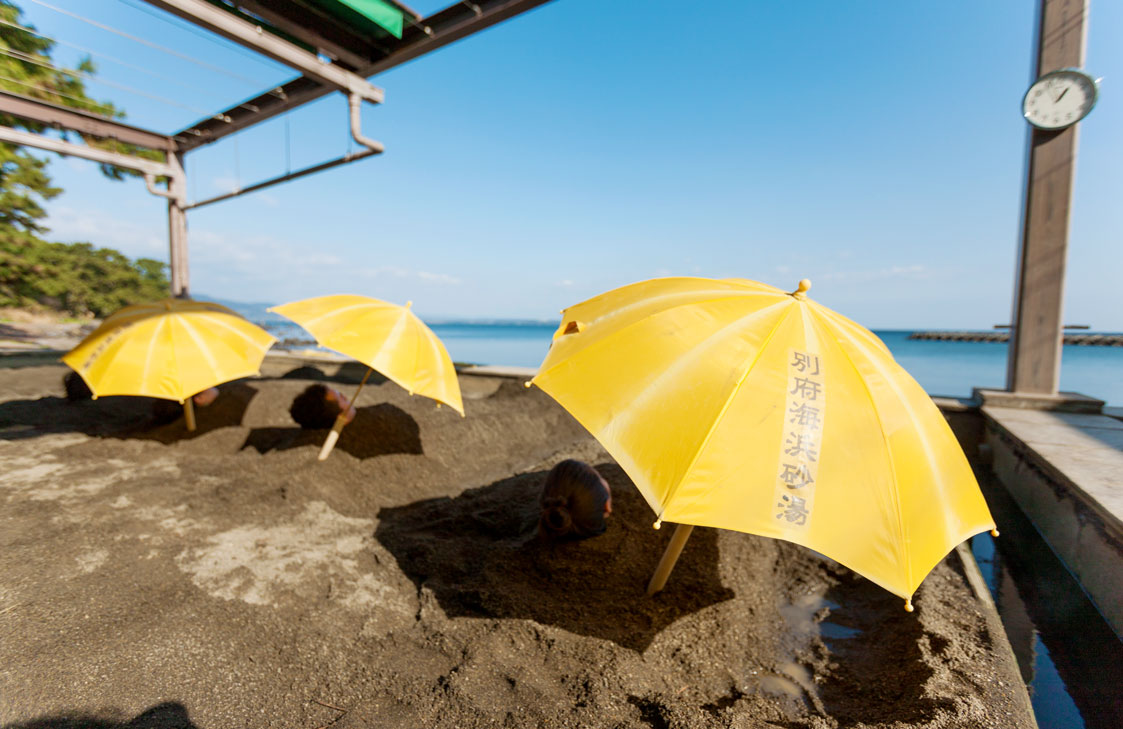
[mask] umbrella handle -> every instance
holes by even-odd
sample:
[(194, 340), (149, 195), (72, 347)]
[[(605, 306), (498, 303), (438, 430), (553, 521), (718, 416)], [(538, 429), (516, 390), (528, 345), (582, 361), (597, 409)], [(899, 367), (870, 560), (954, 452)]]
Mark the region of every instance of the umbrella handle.
[(183, 404), (185, 422), (188, 431), (196, 431), (196, 422), (193, 401), (192, 397), (188, 397)]
[(343, 411), (336, 419), (331, 430), (328, 434), (326, 439), (318, 456), (318, 461), (324, 461), (329, 456), (336, 444), (343, 428), (346, 424), (346, 411)]
[[(325, 461), (334, 448), (343, 428), (346, 424), (345, 420), (347, 411), (345, 410), (340, 413), (326, 439), (318, 456), (318, 461)], [(350, 407), (355, 407), (356, 401), (372, 371), (369, 366), (350, 403)]]
[(659, 562), (657, 567), (647, 587), (647, 596), (651, 596), (662, 590), (682, 551), (694, 527), (689, 524), (677, 524), (675, 531)]

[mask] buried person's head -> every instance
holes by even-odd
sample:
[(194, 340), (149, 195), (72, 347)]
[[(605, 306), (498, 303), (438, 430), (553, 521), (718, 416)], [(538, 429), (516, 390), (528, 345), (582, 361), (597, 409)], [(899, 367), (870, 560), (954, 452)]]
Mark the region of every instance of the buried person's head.
[(558, 539), (582, 539), (602, 534), (607, 526), (605, 519), (612, 511), (611, 491), (605, 479), (591, 466), (580, 461), (569, 459), (559, 463), (549, 472), (540, 497), (541, 513), (539, 521), (539, 532), (542, 536)]
[(294, 399), (289, 412), (295, 422), (305, 429), (320, 429), (331, 428), (339, 414), (346, 411), (347, 415), (344, 422), (348, 423), (355, 418), (356, 411), (345, 396), (337, 390), (329, 388), (321, 384), (315, 384), (309, 386)]

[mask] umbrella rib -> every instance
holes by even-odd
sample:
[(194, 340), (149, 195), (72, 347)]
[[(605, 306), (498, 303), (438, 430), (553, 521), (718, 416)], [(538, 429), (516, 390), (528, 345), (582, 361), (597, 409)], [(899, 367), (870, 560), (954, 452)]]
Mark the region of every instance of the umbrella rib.
[(151, 364), (154, 348), (158, 339), (157, 336), (167, 323), (167, 319), (162, 319), (159, 323), (156, 331), (149, 341), (149, 345), (146, 354), (144, 367), (141, 379), (142, 382), (147, 382), (150, 375)]
[(790, 305), (788, 309), (779, 319), (762, 342), (753, 360), (745, 370), (723, 404), (721, 409), (714, 419), (704, 438), (687, 467), (683, 472), (683, 476), (668, 493), (661, 503), (662, 510), (658, 516), (662, 519), (662, 515), (666, 510), (666, 506), (672, 499), (686, 477), (692, 470), (711, 439), (725, 413), (731, 405), (746, 379), (758, 362), (777, 331), (787, 320), (790, 316), (793, 309)]
[[(856, 363), (843, 346), (839, 343), (839, 349), (847, 361), (854, 370), (870, 403), (872, 412), (877, 420), (879, 432), (885, 445), (886, 453), (890, 463), (890, 470), (893, 480), (893, 487), (890, 491), (890, 496), (894, 505), (905, 570), (906, 584), (911, 586), (913, 582), (908, 543), (905, 534), (905, 527), (898, 492), (897, 472), (892, 450), (889, 443), (887, 434), (874, 398)], [(813, 308), (811, 314), (816, 317), (821, 313)]]
[[(188, 318), (184, 317), (182, 321), (184, 328), (201, 353), (214, 374), (220, 374), (220, 368), (210, 348), (210, 344), (199, 334), (194, 325)], [(192, 395), (196, 393), (189, 393)]]
[[(268, 349), (277, 339), (258, 327), (258, 330), (264, 332), (269, 340), (268, 344), (263, 346), (252, 336), (253, 330), (245, 331), (233, 325), (226, 321), (224, 316), (225, 312), (208, 312), (200, 314), (200, 318), (202, 318), (209, 323), (219, 326), (238, 336), (255, 348), (263, 351)], [(257, 326), (247, 322), (252, 326)]]
[(387, 306), (385, 302), (370, 299), (335, 309), (302, 322), (279, 311), (275, 312), (282, 315), (309, 330), (311, 326), (315, 326), (338, 315), (366, 307)]
[[(655, 310), (644, 316), (611, 333), (613, 336), (617, 336), (622, 332), (626, 331), (644, 322), (653, 317), (682, 306), (686, 306), (700, 303), (695, 299), (661, 309)], [(577, 353), (573, 352), (556, 362), (547, 369), (538, 371), (532, 379), (532, 381), (537, 379), (550, 372), (565, 362), (565, 360)], [(734, 296), (721, 296), (710, 299), (704, 299), (708, 302), (723, 301), (729, 299), (741, 298), (746, 295), (757, 295), (758, 292), (737, 292)], [(596, 320), (598, 329), (605, 320), (604, 316), (600, 319)], [(555, 338), (551, 343), (551, 350), (554, 342), (558, 340)], [(596, 342), (585, 347), (595, 346)], [(570, 308), (575, 308), (582, 305), (580, 304)], [(760, 295), (767, 295), (760, 291)], [(549, 357), (549, 352), (547, 352), (547, 360)]]

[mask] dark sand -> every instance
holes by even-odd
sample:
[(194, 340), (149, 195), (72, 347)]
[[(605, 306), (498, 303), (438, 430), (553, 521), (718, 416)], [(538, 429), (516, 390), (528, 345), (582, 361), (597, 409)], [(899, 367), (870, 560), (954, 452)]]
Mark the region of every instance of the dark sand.
[[(652, 530), (653, 515), (624, 474), (574, 420), (543, 394), (512, 380), (463, 376), (467, 419), (385, 382), (366, 387), (357, 417), (326, 464), (314, 461), (322, 435), (303, 433), (288, 419), (287, 406), (308, 380), (256, 380), (224, 386), (222, 398), (199, 414), (200, 432), (189, 437), (179, 422), (141, 430), (151, 405), (139, 398), (112, 398), (72, 405), (60, 399), (61, 366), (0, 370), (0, 725), (7, 727), (191, 727), (607, 727), (1033, 727), (1026, 696), (997, 618), (973, 595), (955, 553), (928, 577), (907, 614), (901, 600), (807, 549), (738, 533), (697, 529), (665, 591), (651, 600), (642, 590), (673, 529)], [(597, 539), (551, 547), (535, 539), (535, 499), (548, 468), (568, 456), (594, 462), (613, 487), (614, 511), (608, 531)]]

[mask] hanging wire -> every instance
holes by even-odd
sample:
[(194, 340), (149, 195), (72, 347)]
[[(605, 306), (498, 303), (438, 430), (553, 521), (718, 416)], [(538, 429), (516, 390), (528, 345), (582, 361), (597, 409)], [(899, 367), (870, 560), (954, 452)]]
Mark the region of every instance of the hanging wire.
[(149, 7), (135, 3), (130, 0), (118, 0), (124, 4), (134, 9), (159, 19), (172, 26), (207, 40), (227, 50), (233, 51), (262, 65), (269, 66), (271, 70), (275, 70), (271, 63), (260, 56), (238, 45), (228, 44), (209, 33), (192, 24), (185, 22)]
[(19, 61), (34, 64), (54, 71), (58, 73), (85, 79), (90, 82), (103, 84), (168, 105), (186, 109), (199, 114), (210, 115), (211, 112), (194, 107), (169, 99), (157, 96), (129, 86), (101, 78), (87, 72), (80, 71), (76, 69), (61, 68), (34, 58), (22, 52), (0, 48), (0, 55), (7, 56)]
[(239, 134), (233, 134), (234, 159), (235, 177), (234, 191), (237, 192), (241, 190), (240, 161), (239, 147), (238, 142)]
[(41, 91), (48, 94), (99, 107), (105, 109), (109, 112), (113, 112), (113, 107), (100, 103), (67, 94), (36, 84), (0, 75), (0, 80), (9, 82)]
[(240, 75), (221, 67), (209, 64), (187, 55), (161, 45), (127, 33), (64, 9), (56, 7), (40, 0), (28, 0), (33, 3), (48, 9), (73, 18), (98, 28), (195, 64), (200, 66), (250, 84), (255, 87), (265, 86), (263, 82)]
[[(29, 34), (53, 43), (71, 48), (101, 59), (109, 61), (130, 69), (152, 76), (163, 81), (172, 83), (191, 90), (208, 94), (213, 98), (220, 98), (211, 90), (189, 84), (170, 76), (127, 62), (104, 53), (87, 48), (83, 46), (52, 38), (26, 27), (4, 20), (0, 17), (0, 25), (6, 26), (23, 31)], [(242, 105), (255, 112), (257, 108), (244, 104)]]
[[(198, 161), (192, 161), (192, 170), (189, 176), (188, 176), (191, 181), (192, 187), (192, 203), (199, 200), (197, 189), (198, 185), (198, 168), (199, 164)], [(185, 156), (184, 161), (194, 160), (194, 156), (189, 157)]]
[(285, 113), (284, 118), (285, 151), (286, 175), (291, 173), (291, 148), (290, 125), (289, 115)]

